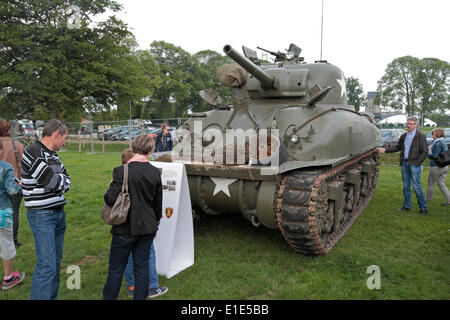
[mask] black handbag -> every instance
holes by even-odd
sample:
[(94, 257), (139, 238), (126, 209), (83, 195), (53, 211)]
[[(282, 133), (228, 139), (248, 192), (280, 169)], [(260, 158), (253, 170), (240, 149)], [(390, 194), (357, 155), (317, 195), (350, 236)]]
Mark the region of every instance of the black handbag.
[(101, 214), (102, 219), (108, 224), (113, 225), (118, 225), (122, 224), (126, 221), (128, 213), (130, 206), (130, 196), (128, 190), (128, 165), (124, 163), (124, 173), (122, 187), (121, 191), (118, 196), (113, 206), (114, 207), (110, 207), (105, 203), (102, 209)]

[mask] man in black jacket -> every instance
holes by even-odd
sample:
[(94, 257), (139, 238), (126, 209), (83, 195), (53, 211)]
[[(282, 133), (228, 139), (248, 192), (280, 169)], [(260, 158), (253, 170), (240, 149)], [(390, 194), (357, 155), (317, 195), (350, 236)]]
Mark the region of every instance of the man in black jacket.
[(400, 164), (402, 171), (404, 202), (402, 208), (398, 209), (401, 211), (408, 211), (411, 207), (411, 180), (412, 182), (414, 191), (418, 200), (420, 210), (420, 214), (424, 215), (428, 214), (427, 204), (424, 193), (420, 184), (422, 164), (427, 157), (428, 151), (426, 136), (421, 132), (417, 130), (417, 117), (408, 117), (407, 122), (407, 132), (401, 136), (397, 145), (391, 148), (379, 148), (379, 153), (391, 153), (400, 151)]
[(161, 127), (161, 132), (157, 135), (155, 145), (155, 151), (158, 152), (172, 151), (173, 145), (173, 143), (170, 131), (170, 126), (164, 123), (163, 123)]

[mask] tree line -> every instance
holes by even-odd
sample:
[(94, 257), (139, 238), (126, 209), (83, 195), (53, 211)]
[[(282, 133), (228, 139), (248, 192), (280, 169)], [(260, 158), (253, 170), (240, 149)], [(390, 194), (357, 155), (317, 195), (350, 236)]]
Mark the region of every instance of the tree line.
[[(405, 56), (394, 59), (387, 67), (383, 76), (378, 82), (377, 96), (374, 104), (392, 108), (395, 110), (403, 110), (409, 115), (424, 115), (433, 112), (444, 112), (450, 109), (450, 63), (434, 58), (424, 58), (422, 59), (410, 56)], [(358, 78), (350, 76), (347, 80), (347, 93), (349, 104), (354, 105), (357, 110), (364, 104), (364, 93), (363, 88)]]
[[(0, 2), (0, 115), (7, 119), (29, 118), (35, 120), (46, 120), (53, 118), (76, 122), (87, 117), (95, 121), (104, 121), (126, 119), (130, 117), (143, 119), (156, 118), (186, 117), (188, 110), (199, 112), (211, 108), (201, 98), (198, 93), (201, 89), (212, 88), (226, 101), (230, 101), (230, 92), (215, 79), (216, 69), (232, 60), (210, 49), (192, 54), (173, 44), (162, 41), (153, 41), (147, 50), (139, 50), (134, 36), (126, 24), (113, 15), (123, 9), (121, 5), (112, 0), (10, 0)], [(390, 63), (378, 85), (382, 104), (395, 108), (405, 107), (407, 112), (449, 109), (449, 63), (436, 59), (419, 59), (411, 57), (402, 57)], [(359, 108), (364, 100), (364, 94), (357, 78), (350, 77), (347, 85), (349, 102)], [(108, 11), (114, 14), (100, 22), (96, 22), (94, 18)]]
[(206, 110), (209, 106), (200, 98), (198, 91), (210, 87), (225, 97), (230, 94), (215, 79), (215, 71), (219, 66), (231, 62), (229, 58), (210, 50), (202, 51), (192, 55), (178, 46), (162, 41), (154, 41), (147, 50), (138, 50), (136, 40), (125, 24), (113, 15), (102, 22), (94, 22), (94, 18), (108, 10), (115, 13), (122, 9), (118, 2), (107, 0), (77, 1), (55, 0), (10, 0), (0, 2), (0, 90), (0, 114), (7, 119), (25, 118), (46, 120), (52, 118), (58, 118), (67, 121), (80, 121), (81, 117), (90, 116), (95, 121), (129, 119), (131, 108), (132, 118), (156, 118), (185, 117), (189, 108), (196, 112)]

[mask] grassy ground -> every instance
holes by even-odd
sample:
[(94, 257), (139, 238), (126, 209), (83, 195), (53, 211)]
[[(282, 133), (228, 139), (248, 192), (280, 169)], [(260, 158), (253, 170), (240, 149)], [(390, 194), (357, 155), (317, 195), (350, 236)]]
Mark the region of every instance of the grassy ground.
[[(413, 195), (413, 209), (405, 214), (395, 210), (402, 205), (401, 176), (399, 166), (382, 166), (374, 198), (346, 235), (327, 256), (314, 258), (298, 255), (290, 249), (278, 231), (252, 227), (248, 221), (237, 215), (209, 216), (194, 224), (195, 254), (195, 264), (169, 280), (160, 275), (160, 284), (169, 287), (169, 293), (156, 299), (395, 299), (450, 299), (450, 211), (440, 205), (445, 200), (439, 190), (435, 190), (435, 199), (429, 204), (430, 216), (419, 216), (417, 202)], [(99, 216), (104, 194), (112, 175), (112, 168), (118, 165), (121, 153), (90, 154), (73, 152), (61, 152), (61, 157), (72, 179), (72, 189), (67, 195), (67, 226), (59, 292), (59, 299), (101, 299), (103, 286), (106, 279), (110, 240), (109, 227), (103, 223)], [(35, 262), (34, 241), (22, 205), (20, 232), (20, 241), (24, 244), (18, 251), (14, 268), (27, 272), (27, 276), (22, 287), (0, 292), (0, 299), (28, 299)], [(68, 289), (66, 283), (70, 275), (65, 271), (69, 265), (78, 265), (81, 271), (81, 289)], [(366, 285), (368, 277), (367, 266), (377, 265), (381, 272), (381, 289), (369, 290)], [(425, 168), (421, 185), (425, 187), (429, 169)], [(120, 299), (127, 299), (126, 290), (121, 290)]]

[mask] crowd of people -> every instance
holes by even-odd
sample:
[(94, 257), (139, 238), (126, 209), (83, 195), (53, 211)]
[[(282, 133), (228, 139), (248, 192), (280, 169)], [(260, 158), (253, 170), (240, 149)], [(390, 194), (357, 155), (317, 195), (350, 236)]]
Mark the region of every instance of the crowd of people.
[[(45, 300), (57, 299), (66, 224), (66, 215), (64, 209), (66, 202), (64, 195), (71, 187), (70, 177), (57, 153), (65, 144), (68, 131), (66, 125), (58, 120), (52, 119), (44, 126), (41, 140), (24, 149), (21, 143), (13, 141), (10, 136), (10, 123), (0, 120), (0, 256), (3, 261), (4, 273), (2, 285), (3, 290), (10, 289), (24, 281), (25, 272), (14, 271), (13, 265), (17, 250), (21, 245), (18, 239), (19, 221), (19, 210), (22, 198), (27, 211), (27, 219), (33, 235), (37, 260), (32, 279), (30, 299)], [(136, 300), (159, 296), (167, 292), (168, 288), (159, 286), (153, 240), (156, 236), (162, 213), (162, 185), (160, 171), (147, 160), (155, 149), (162, 152), (171, 150), (172, 144), (169, 126), (163, 125), (161, 133), (154, 142), (150, 135), (141, 134), (134, 139), (130, 149), (125, 150), (121, 156), (122, 165), (114, 168), (112, 180), (104, 196), (105, 204), (112, 207), (121, 191), (124, 173), (124, 164), (128, 165), (128, 181), (131, 204), (126, 221), (122, 224), (112, 226), (111, 231), (112, 236), (107, 277), (103, 290), (103, 299), (117, 299), (124, 275), (126, 280), (128, 295)], [(411, 116), (407, 121), (407, 132), (400, 139), (397, 145), (389, 149), (379, 148), (379, 153), (400, 152), (400, 162), (403, 184), (404, 201), (400, 211), (411, 211), (411, 182), (418, 201), (419, 213), (423, 215), (428, 214), (428, 203), (432, 200), (435, 183), (446, 197), (445, 207), (450, 205), (450, 194), (444, 182), (449, 168), (437, 166), (435, 160), (441, 151), (447, 150), (443, 129), (434, 129), (432, 135), (434, 140), (429, 149), (424, 134), (417, 130), (417, 118)], [(420, 183), (423, 162), (430, 157), (430, 169), (426, 198)]]
[[(18, 240), (19, 212), (22, 195), (27, 212), (27, 219), (33, 235), (37, 260), (32, 279), (30, 300), (48, 300), (57, 299), (66, 225), (66, 215), (64, 209), (66, 202), (64, 195), (70, 189), (71, 181), (68, 173), (57, 153), (65, 144), (68, 133), (67, 126), (60, 121), (53, 118), (44, 126), (41, 140), (24, 149), (21, 143), (13, 141), (10, 135), (10, 123), (0, 120), (0, 255), (2, 259), (5, 273), (2, 284), (4, 290), (12, 288), (25, 280), (25, 272), (13, 271), (13, 262), (16, 255), (16, 250), (21, 244)], [(129, 171), (128, 179), (131, 203), (127, 219), (123, 224), (112, 226), (111, 230), (112, 236), (108, 273), (103, 292), (103, 299), (117, 299), (124, 273), (128, 287), (128, 294), (136, 299), (144, 299), (161, 295), (167, 292), (168, 287), (159, 287), (153, 241), (157, 232), (162, 213), (162, 187), (160, 171), (149, 163), (148, 158), (156, 146), (150, 135), (141, 134), (134, 139), (130, 150), (125, 150), (121, 155), (122, 163), (127, 164)], [(104, 201), (109, 207), (113, 205), (121, 189), (123, 176), (123, 166), (114, 168), (112, 181), (104, 196)], [(165, 135), (165, 129), (159, 143), (167, 150), (170, 140)]]
[[(428, 215), (428, 209), (427, 202), (431, 202), (435, 183), (438, 182), (438, 186), (446, 198), (446, 202), (441, 205), (447, 206), (450, 205), (450, 194), (446, 186), (445, 181), (446, 175), (448, 171), (448, 166), (441, 168), (437, 166), (435, 160), (441, 151), (447, 149), (444, 132), (441, 128), (432, 130), (433, 144), (428, 148), (426, 137), (423, 133), (417, 130), (418, 120), (416, 117), (408, 117), (406, 126), (408, 131), (402, 135), (396, 145), (388, 149), (382, 148), (378, 149), (379, 153), (389, 153), (400, 152), (400, 162), (403, 185), (403, 189), (404, 201), (402, 207), (397, 210), (402, 211), (407, 211), (411, 210), (411, 183), (417, 199), (419, 208), (419, 214), (424, 215)], [(430, 171), (428, 180), (427, 198), (421, 186), (422, 163), (428, 158), (430, 158)]]

